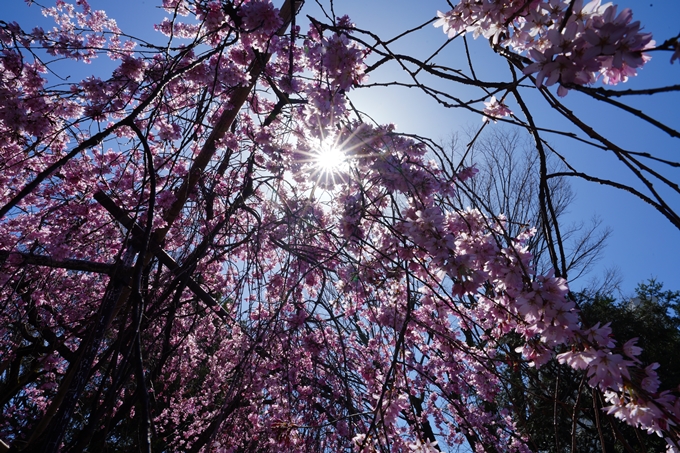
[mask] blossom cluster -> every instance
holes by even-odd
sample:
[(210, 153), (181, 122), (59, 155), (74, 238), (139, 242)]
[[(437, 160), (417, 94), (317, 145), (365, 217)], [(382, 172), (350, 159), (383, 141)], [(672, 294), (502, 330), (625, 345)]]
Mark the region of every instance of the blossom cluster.
[(473, 0), (462, 0), (448, 13), (437, 12), (439, 19), (434, 23), (452, 38), (461, 33), (472, 32), (475, 37), (482, 35), (496, 45), (506, 46), (529, 57), (533, 62), (523, 69), (525, 74), (535, 74), (537, 87), (559, 84), (559, 95), (566, 95), (569, 85), (589, 85), (600, 79), (606, 84), (613, 85), (624, 82), (651, 58), (645, 51), (655, 46), (651, 34), (643, 32), (638, 21), (633, 21), (631, 9), (626, 8), (619, 12), (616, 5), (595, 0), (586, 3), (582, 0), (537, 0), (529, 2), (512, 0), (492, 2)]

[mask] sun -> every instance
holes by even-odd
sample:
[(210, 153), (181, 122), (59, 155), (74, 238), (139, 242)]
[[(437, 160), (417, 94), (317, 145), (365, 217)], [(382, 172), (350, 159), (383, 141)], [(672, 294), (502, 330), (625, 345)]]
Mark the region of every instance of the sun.
[(344, 147), (331, 137), (327, 137), (311, 150), (308, 157), (312, 172), (312, 177), (316, 180), (315, 185), (326, 190), (332, 190), (336, 185), (346, 180), (350, 167), (350, 159)]
[(341, 185), (347, 183), (356, 172), (355, 164), (357, 160), (356, 153), (350, 140), (352, 136), (348, 137), (335, 133), (328, 133), (321, 136), (313, 136), (305, 137), (294, 155), (296, 166), (301, 176), (310, 181), (315, 189), (331, 192)]
[(342, 171), (346, 164), (346, 154), (338, 147), (330, 145), (326, 146), (322, 146), (321, 148), (314, 157), (314, 162), (319, 171), (328, 174), (336, 173)]

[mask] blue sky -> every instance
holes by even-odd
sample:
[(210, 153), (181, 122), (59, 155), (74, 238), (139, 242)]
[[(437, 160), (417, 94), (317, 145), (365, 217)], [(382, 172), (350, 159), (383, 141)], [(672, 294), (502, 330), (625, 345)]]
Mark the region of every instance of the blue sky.
[[(680, 289), (680, 232), (653, 208), (626, 193), (573, 179), (572, 183), (577, 197), (570, 210), (570, 220), (576, 222), (598, 215), (613, 231), (602, 259), (591, 275), (596, 276), (608, 267), (618, 267), (622, 273), (624, 293), (630, 293), (637, 283), (654, 276), (669, 289)], [(481, 124), (480, 117), (463, 111), (442, 108), (422, 93), (414, 89), (364, 89), (350, 96), (357, 106), (378, 121), (396, 123), (399, 131), (427, 136), (437, 140), (445, 140), (453, 133), (471, 125), (475, 127)], [(576, 93), (571, 93), (564, 99), (567, 105), (621, 147), (677, 160), (680, 153), (680, 141), (632, 119), (629, 115), (614, 114), (612, 110)], [(336, 15), (348, 14), (359, 28), (370, 29), (385, 39), (429, 20), (440, 10), (444, 11), (448, 8), (445, 0), (336, 0), (334, 4)], [(151, 26), (163, 16), (153, 0), (89, 0), (94, 9), (105, 9), (124, 31), (147, 38), (155, 36)], [(632, 7), (636, 19), (661, 42), (680, 33), (680, 0), (651, 0), (643, 1), (622, 0), (619, 7)], [(605, 152), (598, 151), (561, 138), (545, 136), (571, 161), (583, 169), (624, 182), (631, 182), (633, 177)], [(680, 64), (669, 65), (670, 53), (657, 53), (637, 77), (620, 88), (646, 88), (679, 83), (680, 78)], [(632, 104), (673, 127), (680, 128), (680, 93), (676, 92), (652, 97), (632, 99)], [(36, 6), (26, 7), (24, 0), (2, 0), (3, 6), (0, 19), (10, 22), (15, 20), (27, 30), (36, 25), (51, 26), (51, 20), (42, 18)], [(401, 52), (419, 56), (440, 46), (446, 38), (440, 29), (429, 26), (398, 48)], [(474, 54), (476, 69), (494, 80), (495, 74), (507, 74), (507, 65), (490, 51), (486, 42), (480, 39), (471, 43)], [(543, 127), (562, 127), (565, 123), (538, 100), (528, 96)], [(463, 68), (467, 65), (453, 49), (439, 60), (442, 64)], [(303, 13), (319, 17), (320, 13), (312, 1), (308, 0)], [(680, 169), (664, 170), (666, 176), (673, 181), (680, 181)], [(680, 210), (680, 196), (669, 197), (670, 204)], [(458, 94), (464, 98), (479, 97), (479, 92), (469, 93), (462, 90)], [(381, 72), (375, 78), (395, 77), (390, 72)], [(102, 69), (96, 63), (91, 66), (91, 73)], [(461, 89), (448, 84), (447, 89)]]

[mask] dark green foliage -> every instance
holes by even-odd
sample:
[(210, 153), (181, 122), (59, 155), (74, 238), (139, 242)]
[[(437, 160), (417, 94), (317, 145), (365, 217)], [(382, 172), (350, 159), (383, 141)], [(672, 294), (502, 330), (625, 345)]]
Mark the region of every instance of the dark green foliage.
[(618, 302), (610, 296), (599, 296), (591, 297), (577, 293), (577, 300), (581, 307), (583, 319), (590, 323), (610, 321), (614, 337), (620, 345), (632, 338), (639, 337), (638, 346), (644, 348), (639, 360), (647, 364), (656, 362), (661, 365), (657, 370), (661, 383), (661, 390), (676, 389), (680, 383), (680, 364), (677, 359), (680, 355), (680, 291), (663, 290), (663, 284), (653, 280), (637, 285), (634, 298)]
[[(599, 453), (663, 452), (666, 448), (666, 441), (653, 434), (631, 428), (600, 409), (606, 403), (599, 393), (588, 387), (586, 374), (559, 364), (555, 359), (538, 369), (521, 362), (520, 354), (514, 352), (514, 348), (520, 344), (519, 339), (509, 336), (506, 340), (508, 345), (505, 370), (506, 392), (500, 396), (503, 404), (509, 404), (521, 430), (527, 437), (531, 448), (537, 452), (586, 452)], [(631, 338), (638, 338), (638, 345), (644, 348), (640, 358), (644, 365), (656, 362), (661, 365), (657, 370), (661, 383), (661, 390), (678, 389), (680, 379), (680, 291), (663, 290), (662, 283), (652, 280), (638, 285), (633, 298), (618, 300), (610, 294), (573, 293), (580, 307), (585, 326), (610, 322), (618, 348)]]

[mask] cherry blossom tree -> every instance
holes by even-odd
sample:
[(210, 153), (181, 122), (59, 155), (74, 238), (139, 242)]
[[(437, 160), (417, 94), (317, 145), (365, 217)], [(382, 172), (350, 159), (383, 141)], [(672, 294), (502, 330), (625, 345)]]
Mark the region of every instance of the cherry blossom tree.
[[(624, 82), (656, 52), (678, 58), (677, 36), (657, 46), (627, 11), (595, 1), (460, 1), (452, 10), (395, 38), (404, 39), (426, 26), (441, 26), (454, 43), (469, 33), (485, 37), (509, 66), (510, 80), (485, 82), (473, 76), (433, 62), (433, 57), (392, 52), (394, 42), (355, 27), (347, 16), (336, 16), (332, 1), (322, 17), (306, 17), (304, 1), (162, 0), (168, 18), (157, 24), (158, 41), (141, 40), (83, 0), (58, 0), (42, 9), (56, 24), (49, 30), (0, 21), (0, 258), (0, 349), (1, 449), (12, 451), (311, 451), (531, 451), (510, 407), (500, 404), (504, 370), (516, 361), (538, 368), (553, 358), (587, 375), (586, 384), (607, 402), (603, 410), (640, 430), (666, 439), (669, 451), (678, 451), (678, 393), (660, 391), (655, 366), (639, 362), (640, 349), (633, 343), (617, 344), (608, 325), (583, 323), (566, 284), (566, 265), (548, 179), (569, 174), (621, 188), (651, 203), (677, 227), (680, 220), (654, 184), (659, 181), (677, 192), (677, 185), (644, 159), (672, 167), (677, 163), (623, 149), (578, 119), (550, 90), (556, 84), (560, 95), (584, 94), (629, 113), (677, 139), (678, 131), (619, 101), (617, 97), (678, 91), (677, 85), (630, 92), (591, 87), (599, 79), (608, 84)], [(352, 91), (381, 81), (368, 78), (380, 67), (396, 62), (420, 90), (449, 106), (458, 106), (530, 130), (539, 157), (541, 217), (554, 270), (538, 274), (527, 249), (532, 229), (510, 235), (506, 220), (457, 203), (457, 189), (475, 173), (452, 162), (429, 140), (397, 133), (393, 126), (373, 124), (351, 106)], [(651, 192), (576, 170), (567, 161), (565, 174), (547, 174), (549, 146), (523, 93), (530, 89), (579, 129), (593, 146), (612, 151)], [(113, 61), (114, 71), (65, 82), (51, 72), (56, 64), (84, 65), (98, 58)], [(482, 90), (482, 98), (467, 103), (421, 79), (425, 76)], [(508, 351), (507, 335), (520, 337), (521, 347)]]

